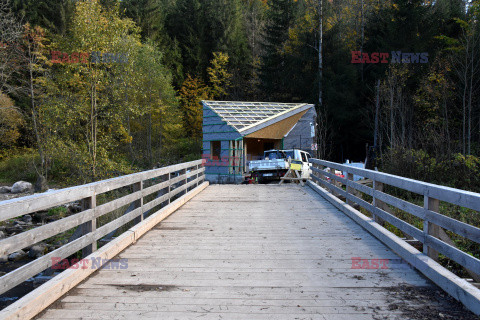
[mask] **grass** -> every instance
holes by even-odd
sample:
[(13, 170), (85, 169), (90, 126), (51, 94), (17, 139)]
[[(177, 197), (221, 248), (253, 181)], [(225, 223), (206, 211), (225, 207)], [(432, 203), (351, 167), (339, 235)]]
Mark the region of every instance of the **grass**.
[(66, 217), (67, 213), (68, 213), (68, 209), (64, 207), (56, 207), (48, 210), (47, 214), (49, 217), (56, 218), (60, 219)]

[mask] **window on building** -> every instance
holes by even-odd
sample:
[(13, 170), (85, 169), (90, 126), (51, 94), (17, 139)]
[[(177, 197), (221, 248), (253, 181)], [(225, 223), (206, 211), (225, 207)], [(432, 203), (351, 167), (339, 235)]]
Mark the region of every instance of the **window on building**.
[(211, 159), (216, 160), (220, 160), (221, 150), (221, 141), (211, 141), (210, 144), (210, 149)]

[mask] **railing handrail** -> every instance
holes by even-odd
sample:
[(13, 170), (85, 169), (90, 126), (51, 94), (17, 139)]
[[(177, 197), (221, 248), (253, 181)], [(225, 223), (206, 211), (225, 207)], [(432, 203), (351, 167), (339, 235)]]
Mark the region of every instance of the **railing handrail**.
[[(0, 222), (34, 212), (46, 209), (62, 204), (77, 201), (86, 198), (92, 192), (99, 194), (104, 193), (119, 188), (166, 174), (172, 172), (178, 171), (196, 165), (201, 165), (203, 160), (195, 160), (188, 162), (169, 166), (112, 178), (78, 186), (69, 187), (45, 193), (36, 194), (19, 198), (9, 199), (10, 200), (0, 201)], [(24, 206), (20, 212), (16, 211), (19, 206)]]
[[(335, 206), (390, 247), (398, 254), (456, 299), (464, 303), (468, 308), (480, 316), (480, 290), (447, 270), (437, 263), (440, 253), (461, 265), (475, 282), (480, 282), (480, 259), (458, 248), (445, 230), (480, 244), (480, 228), (440, 213), (440, 201), (474, 210), (476, 215), (480, 209), (480, 194), (473, 192), (442, 186), (380, 172), (317, 159), (310, 159), (312, 172), (310, 186), (327, 199)], [(399, 198), (384, 191), (384, 184), (415, 193), (423, 196), (423, 206)], [(421, 242), (423, 254), (385, 228), (385, 223), (392, 225), (403, 233), (413, 244)], [(393, 207), (418, 218), (423, 227), (408, 222), (391, 207)], [(371, 179), (366, 183), (354, 182), (354, 175)], [(335, 170), (341, 170), (346, 177), (340, 177), (335, 174)], [(365, 209), (368, 213), (356, 210), (355, 205)], [(362, 194), (370, 196), (365, 198)]]
[[(424, 244), (424, 253), (432, 257), (437, 257), (439, 252), (455, 261), (475, 274), (480, 276), (480, 260), (442, 240), (439, 237), (440, 228), (444, 228), (465, 238), (480, 244), (480, 228), (454, 219), (439, 213), (439, 202), (442, 201), (480, 211), (480, 194), (419, 181), (372, 170), (363, 169), (318, 159), (309, 159), (312, 164), (342, 171), (347, 174), (345, 178), (336, 176), (333, 172), (329, 172), (313, 167), (312, 172), (331, 179), (329, 181), (314, 174), (312, 176), (315, 181), (324, 186), (335, 194), (344, 196), (348, 204), (356, 203), (371, 213), (376, 221), (385, 221)], [(413, 192), (424, 196), (424, 207), (412, 203), (383, 192), (384, 184)], [(387, 204), (395, 207), (423, 220), (423, 231), (397, 217), (393, 214)], [(371, 179), (373, 184), (371, 188), (353, 181), (353, 174)], [(354, 189), (373, 197), (372, 204), (354, 195)], [(346, 186), (346, 191), (335, 185), (335, 181)]]
[(381, 172), (367, 169), (363, 169), (355, 167), (328, 161), (316, 159), (310, 159), (311, 162), (317, 164), (343, 171), (367, 178), (372, 180), (377, 181), (422, 195), (424, 195), (457, 205), (471, 209), (476, 211), (480, 211), (480, 193), (478, 193), (430, 183)]
[[(78, 186), (41, 194), (0, 202), (0, 221), (2, 221), (79, 200), (83, 200), (83, 211), (0, 240), (0, 256), (7, 255), (69, 230), (76, 227), (81, 228), (79, 236), (75, 239), (51, 252), (32, 261), (0, 277), (0, 295), (26, 280), (52, 266), (52, 258), (65, 258), (82, 249), (84, 257), (96, 250), (97, 240), (113, 232), (134, 219), (138, 222), (142, 221), (145, 213), (164, 203), (169, 203), (174, 196), (185, 194), (203, 181), (205, 169), (202, 165), (202, 159), (189, 162), (160, 168)], [(133, 187), (133, 192), (98, 206), (95, 198), (100, 194), (127, 186)], [(97, 228), (96, 219), (129, 204), (133, 209)], [(168, 180), (143, 188), (144, 181), (163, 176), (168, 174)], [(144, 197), (157, 194), (155, 198), (144, 204)], [(175, 172), (182, 172), (177, 176), (171, 177)]]

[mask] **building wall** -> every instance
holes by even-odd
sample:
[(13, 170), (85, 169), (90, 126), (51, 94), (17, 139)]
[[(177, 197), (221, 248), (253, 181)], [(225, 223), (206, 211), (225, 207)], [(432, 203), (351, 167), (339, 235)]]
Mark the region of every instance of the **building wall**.
[[(202, 158), (204, 162), (206, 179), (212, 183), (236, 183), (243, 180), (242, 176), (236, 176), (229, 174), (229, 153), (230, 149), (229, 142), (238, 139), (242, 137), (235, 129), (229, 125), (208, 107), (204, 106), (203, 109), (203, 151)], [(211, 141), (220, 141), (221, 147), (220, 159), (211, 159)]]
[(312, 153), (311, 148), (312, 143), (314, 143), (314, 138), (311, 137), (311, 127), (310, 123), (316, 124), (316, 112), (314, 108), (310, 108), (307, 112), (297, 123), (291, 131), (284, 137), (283, 144), (283, 149), (300, 149)]

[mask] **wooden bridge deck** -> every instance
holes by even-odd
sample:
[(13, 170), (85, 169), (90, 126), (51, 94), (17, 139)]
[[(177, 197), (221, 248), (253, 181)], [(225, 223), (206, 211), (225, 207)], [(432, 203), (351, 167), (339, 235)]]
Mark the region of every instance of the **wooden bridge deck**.
[[(37, 319), (311, 319), (406, 319), (396, 302), (414, 308), (416, 303), (403, 300), (392, 291), (401, 284), (434, 288), (433, 284), (418, 273), (402, 264), (399, 257), (379, 241), (309, 188), (292, 185), (275, 186), (271, 185), (212, 185), (202, 192), (116, 257), (128, 260), (128, 268), (120, 270), (101, 269), (79, 285), (39, 315)], [(388, 269), (352, 269), (352, 257), (375, 259), (389, 259)]]

